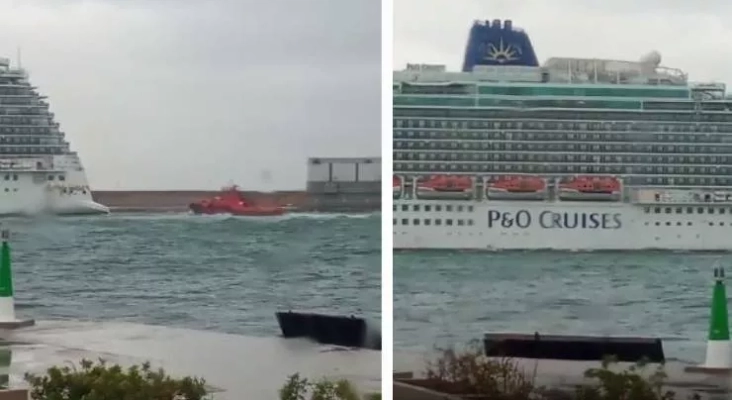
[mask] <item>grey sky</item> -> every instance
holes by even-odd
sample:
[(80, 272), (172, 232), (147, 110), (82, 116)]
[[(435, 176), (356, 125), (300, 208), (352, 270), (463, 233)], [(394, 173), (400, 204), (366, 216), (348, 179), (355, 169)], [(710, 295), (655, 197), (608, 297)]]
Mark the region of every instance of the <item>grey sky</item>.
[(182, 189), (215, 188), (232, 181), (250, 190), (305, 188), (305, 163), (308, 156), (371, 156), (380, 154), (380, 1), (370, 0), (163, 0), (149, 1), (77, 0), (0, 0), (0, 54), (16, 59), (16, 48), (22, 47), (22, 63), (41, 93), (46, 95), (72, 147), (80, 153), (93, 189)]
[(661, 52), (663, 65), (684, 70), (693, 82), (714, 80), (732, 84), (732, 2), (721, 0), (617, 0), (613, 1), (585, 0), (394, 0), (394, 69), (403, 69), (407, 62), (447, 64), (451, 70), (460, 68), (470, 26), (474, 20), (511, 19), (515, 26), (523, 28), (529, 35), (540, 62), (552, 57), (591, 57), (636, 60), (653, 49)]

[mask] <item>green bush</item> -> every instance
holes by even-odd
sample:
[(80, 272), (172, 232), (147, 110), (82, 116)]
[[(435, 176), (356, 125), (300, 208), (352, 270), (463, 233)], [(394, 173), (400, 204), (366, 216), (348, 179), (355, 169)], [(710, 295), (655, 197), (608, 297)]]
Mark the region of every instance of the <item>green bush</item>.
[(25, 379), (30, 385), (31, 399), (36, 400), (174, 400), (180, 399), (191, 400), (202, 400), (207, 392), (204, 379), (192, 377), (187, 377), (180, 379), (174, 379), (167, 375), (163, 369), (152, 370), (149, 363), (124, 369), (118, 365), (109, 365), (102, 359), (97, 363), (84, 359), (79, 364), (79, 369), (76, 365), (60, 367), (55, 366), (48, 369), (45, 375), (26, 374)]
[[(581, 385), (572, 390), (553, 388), (537, 387), (535, 383), (536, 370), (529, 376), (512, 359), (498, 359), (486, 357), (478, 342), (474, 342), (465, 349), (459, 352), (453, 349), (439, 349), (440, 355), (436, 360), (428, 363), (425, 373), (426, 379), (419, 384), (428, 388), (449, 394), (469, 396), (472, 400), (615, 400), (621, 399), (634, 400), (676, 400), (675, 392), (664, 390), (663, 386), (667, 377), (662, 364), (652, 373), (646, 373), (646, 362), (641, 362), (624, 370), (612, 369), (616, 362), (613, 358), (605, 360), (599, 368), (588, 369), (584, 375), (591, 383)], [(700, 399), (699, 394), (692, 394), (691, 399)]]
[(371, 394), (361, 397), (351, 382), (345, 379), (336, 381), (335, 382), (324, 378), (318, 381), (310, 381), (306, 378), (302, 378), (299, 374), (295, 374), (288, 377), (287, 381), (279, 390), (279, 400), (381, 400), (381, 394)]

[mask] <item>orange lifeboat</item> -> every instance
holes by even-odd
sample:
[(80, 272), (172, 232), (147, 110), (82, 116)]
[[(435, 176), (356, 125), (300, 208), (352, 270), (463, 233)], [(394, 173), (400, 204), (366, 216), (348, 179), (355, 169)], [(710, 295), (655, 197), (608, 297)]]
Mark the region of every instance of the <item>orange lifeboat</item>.
[(473, 198), (474, 185), (471, 177), (461, 176), (436, 175), (428, 178), (423, 178), (418, 181), (416, 194), (417, 198), (430, 200), (441, 199), (467, 200)]
[(507, 176), (495, 179), (487, 183), (486, 196), (490, 199), (505, 200), (503, 199), (519, 200), (542, 200), (546, 199), (547, 193), (547, 184), (544, 178), (536, 176)]
[(622, 193), (622, 183), (617, 177), (609, 176), (577, 176), (559, 184), (559, 198), (562, 200), (587, 201), (619, 201)]
[(265, 206), (252, 204), (245, 199), (236, 185), (222, 189), (220, 194), (210, 199), (206, 199), (191, 203), (188, 207), (196, 214), (229, 214), (239, 216), (278, 216), (286, 213), (286, 208), (279, 206)]
[(402, 191), (402, 182), (400, 178), (396, 176), (393, 176), (393, 198), (396, 199), (400, 197), (401, 197)]

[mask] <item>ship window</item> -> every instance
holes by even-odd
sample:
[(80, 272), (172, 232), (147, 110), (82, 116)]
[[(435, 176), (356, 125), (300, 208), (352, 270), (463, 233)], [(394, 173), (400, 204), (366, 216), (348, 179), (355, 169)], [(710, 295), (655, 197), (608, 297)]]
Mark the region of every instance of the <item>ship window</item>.
[(666, 224), (666, 226), (670, 226), (671, 224), (672, 223), (667, 221)]
[(401, 225), (408, 225), (408, 219), (405, 218), (401, 220)]
[(13, 174), (13, 180), (16, 181), (18, 180), (18, 176), (17, 174)]
[(645, 207), (644, 210), (645, 213), (650, 213), (650, 207)]
[(709, 226), (713, 226), (715, 224), (713, 222), (709, 222)]
[(445, 211), (450, 212), (452, 211), (452, 205), (446, 205), (445, 207)]
[(683, 212), (683, 208), (679, 207), (677, 208), (676, 208), (675, 212), (678, 214), (682, 214)]
[(668, 214), (670, 214), (672, 209), (670, 207), (666, 207), (665, 209), (665, 213)]
[(678, 226), (682, 226), (682, 224), (679, 220), (679, 223), (678, 221), (676, 225)]
[(397, 210), (397, 206), (395, 203), (393, 206), (393, 211), (396, 212)]
[(702, 207), (698, 207), (700, 208), (697, 208), (697, 213), (702, 214), (704, 213), (704, 209)]
[(656, 227), (657, 226), (660, 226), (660, 222), (655, 222)]
[(467, 211), (469, 212), (473, 212), (474, 208), (474, 206), (470, 205), (471, 206), (467, 206)]
[(415, 211), (415, 212), (420, 210), (420, 206), (418, 205), (413, 205), (413, 211)]
[(52, 181), (54, 180), (54, 176), (53, 175), (49, 175), (47, 178), (48, 181)]
[(402, 205), (401, 210), (404, 211), (408, 211), (409, 208), (408, 205)]
[(468, 226), (473, 226), (474, 222), (472, 219), (468, 219), (467, 222)]
[(5, 179), (6, 181), (10, 180), (10, 175), (8, 174), (5, 175)]
[(686, 211), (688, 215), (689, 214), (693, 214), (693, 208), (691, 207), (687, 207)]
[(442, 224), (442, 220), (440, 219), (435, 219), (435, 225), (440, 226)]
[(393, 219), (393, 225), (397, 225), (397, 219)]
[(659, 214), (661, 212), (661, 208), (660, 207), (656, 207), (655, 209), (654, 207), (654, 212), (655, 214)]
[(451, 219), (446, 219), (445, 222), (446, 225), (451, 226), (453, 225), (453, 220)]
[(714, 214), (714, 208), (710, 208), (712, 207), (708, 208), (708, 213), (710, 214)]
[(429, 219), (425, 219), (424, 221), (424, 225), (428, 225), (427, 226), (431, 225), (431, 220)]
[(692, 223), (690, 220), (688, 223), (687, 221), (687, 226), (691, 226), (692, 224)]
[(463, 211), (463, 207), (464, 206), (461, 205), (457, 206), (457, 210), (458, 212), (462, 212)]
[(425, 204), (424, 209), (426, 212), (430, 212), (431, 211), (431, 207), (430, 205), (426, 205)]
[(441, 212), (442, 210), (442, 206), (440, 205), (435, 205), (435, 211), (437, 212)]
[(724, 208), (720, 208), (719, 210), (719, 214), (725, 214), (726, 209)]

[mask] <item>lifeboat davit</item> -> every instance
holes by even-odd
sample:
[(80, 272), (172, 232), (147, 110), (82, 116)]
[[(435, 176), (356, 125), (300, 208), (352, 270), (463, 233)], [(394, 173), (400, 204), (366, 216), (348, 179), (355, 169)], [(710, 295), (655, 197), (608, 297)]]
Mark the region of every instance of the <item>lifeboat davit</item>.
[(559, 184), (559, 197), (561, 200), (584, 201), (618, 201), (621, 199), (622, 187), (621, 181), (617, 177), (609, 176), (577, 176)]
[(504, 176), (487, 182), (486, 194), (487, 198), (497, 200), (545, 200), (547, 197), (547, 184), (544, 178), (536, 176)]
[(402, 181), (399, 177), (395, 176), (393, 178), (393, 198), (396, 199), (400, 198), (402, 193)]
[(423, 178), (417, 181), (416, 198), (432, 200), (441, 199), (468, 200), (473, 198), (474, 186), (472, 177), (461, 176), (435, 175), (428, 178)]
[(223, 188), (220, 194), (210, 199), (206, 199), (189, 204), (189, 208), (196, 214), (229, 214), (239, 216), (279, 216), (286, 213), (286, 208), (279, 206), (269, 206), (255, 205), (248, 202), (242, 195), (237, 186)]

